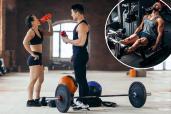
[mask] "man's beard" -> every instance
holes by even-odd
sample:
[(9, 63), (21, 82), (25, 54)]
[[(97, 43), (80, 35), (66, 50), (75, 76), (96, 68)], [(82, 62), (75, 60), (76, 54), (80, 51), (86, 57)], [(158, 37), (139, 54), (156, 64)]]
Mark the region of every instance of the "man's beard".
[(157, 12), (158, 12), (160, 11), (161, 10), (155, 7), (153, 7), (153, 10)]

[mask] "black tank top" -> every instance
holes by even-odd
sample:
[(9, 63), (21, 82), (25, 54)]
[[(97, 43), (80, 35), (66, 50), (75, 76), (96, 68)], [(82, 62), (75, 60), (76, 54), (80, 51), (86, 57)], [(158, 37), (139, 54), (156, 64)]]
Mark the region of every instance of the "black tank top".
[[(82, 53), (87, 52), (87, 48), (88, 42), (89, 30), (87, 33), (87, 36), (85, 44), (82, 46), (74, 46), (73, 44), (73, 55), (77, 54), (78, 53)], [(82, 20), (81, 22), (76, 25), (73, 31), (73, 40), (79, 39), (78, 38), (78, 32), (76, 30), (79, 24), (84, 23), (88, 25), (89, 24), (85, 21), (87, 20)]]
[(30, 45), (33, 45), (42, 44), (43, 40), (43, 35), (41, 31), (39, 30), (38, 30), (41, 36), (41, 37), (38, 36), (34, 30), (33, 30), (35, 33), (34, 39), (33, 37), (30, 41)]

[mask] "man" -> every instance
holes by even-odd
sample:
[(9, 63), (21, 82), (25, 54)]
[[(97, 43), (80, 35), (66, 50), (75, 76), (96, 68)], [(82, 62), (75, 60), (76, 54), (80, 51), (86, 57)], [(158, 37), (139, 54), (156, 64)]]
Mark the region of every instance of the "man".
[(142, 46), (146, 46), (151, 47), (153, 51), (156, 50), (156, 49), (160, 42), (162, 38), (164, 30), (164, 21), (160, 15), (159, 12), (161, 11), (162, 7), (161, 3), (160, 2), (156, 2), (153, 6), (152, 9), (153, 9), (151, 14), (147, 15), (144, 16), (142, 21), (140, 25), (131, 36), (125, 39), (120, 41), (120, 43), (127, 45), (131, 45), (131, 47), (130, 47), (125, 50), (127, 54), (134, 52), (138, 47)]
[[(74, 4), (76, 5), (72, 5), (71, 10), (71, 15), (73, 19), (73, 20), (77, 22), (77, 24), (74, 30), (73, 31), (73, 40), (70, 40), (67, 36), (62, 36), (63, 41), (66, 43), (72, 44), (73, 46), (73, 63), (75, 75), (76, 80), (79, 86), (79, 95), (80, 97), (87, 96), (88, 94), (89, 88), (87, 83), (86, 74), (86, 65), (88, 61), (89, 57), (89, 55), (87, 51), (88, 40), (89, 32), (89, 28), (88, 24), (85, 19), (84, 12), (84, 8), (83, 6), (79, 4)], [(80, 98), (74, 103), (79, 107), (83, 108), (87, 108), (89, 107), (87, 104), (85, 99)]]

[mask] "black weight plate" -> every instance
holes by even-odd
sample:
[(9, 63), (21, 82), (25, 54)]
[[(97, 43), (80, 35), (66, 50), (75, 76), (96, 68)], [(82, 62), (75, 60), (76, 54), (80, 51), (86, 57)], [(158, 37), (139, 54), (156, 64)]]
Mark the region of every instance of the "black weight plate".
[(60, 112), (65, 113), (69, 110), (71, 102), (71, 95), (68, 89), (65, 85), (61, 84), (59, 84), (56, 89), (55, 96), (55, 97), (59, 97), (62, 99), (56, 100), (56, 106), (59, 111)]
[(133, 107), (140, 108), (144, 105), (146, 101), (146, 95), (147, 97), (146, 92), (146, 90), (144, 85), (140, 82), (133, 82), (130, 87), (129, 90), (129, 97), (130, 103), (131, 103)]

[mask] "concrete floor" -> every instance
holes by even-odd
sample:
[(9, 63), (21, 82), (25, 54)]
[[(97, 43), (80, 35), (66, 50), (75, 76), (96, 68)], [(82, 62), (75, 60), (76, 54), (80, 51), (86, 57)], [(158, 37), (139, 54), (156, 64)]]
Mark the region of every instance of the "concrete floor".
[[(97, 108), (91, 108), (91, 111), (79, 110), (81, 111), (73, 111), (71, 107), (68, 113), (73, 113), (82, 114), (80, 113), (95, 114), (99, 113), (103, 114), (107, 113), (111, 114), (115, 113), (116, 114), (146, 114), (162, 114), (162, 113), (166, 114), (170, 114), (171, 112), (171, 71), (149, 71), (146, 78), (131, 78), (127, 76), (126, 77), (126, 72), (107, 72), (93, 71), (89, 71), (88, 74), (88, 80), (93, 80), (97, 81), (102, 84), (103, 90), (102, 94), (114, 94), (127, 93), (130, 84), (134, 81), (139, 81), (143, 82), (147, 90), (147, 91), (152, 93), (152, 96), (149, 96), (143, 108), (137, 109), (131, 106), (129, 102), (128, 97), (123, 97), (103, 98), (103, 101), (104, 100), (116, 102), (119, 106), (115, 108), (109, 108), (105, 107)], [(57, 109), (56, 108), (42, 107), (35, 108), (35, 107), (31, 108), (27, 108), (26, 105), (27, 95), (27, 91), (26, 91), (29, 78), (28, 73), (10, 73), (5, 76), (1, 77), (0, 78), (0, 114), (53, 114), (57, 114), (59, 113)], [(45, 73), (45, 81), (42, 90), (42, 96), (54, 96), (54, 92), (56, 88), (59, 78), (64, 75), (72, 73), (72, 71), (50, 71)], [(76, 94), (78, 94), (77, 91)]]

